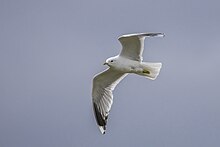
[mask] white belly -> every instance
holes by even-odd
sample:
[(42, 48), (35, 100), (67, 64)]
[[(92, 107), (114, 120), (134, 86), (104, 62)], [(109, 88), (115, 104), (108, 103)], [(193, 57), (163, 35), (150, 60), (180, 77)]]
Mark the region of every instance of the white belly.
[(122, 72), (131, 73), (135, 73), (142, 72), (143, 69), (142, 69), (140, 65), (141, 65), (139, 61), (136, 61), (124, 58), (121, 58), (118, 63), (115, 67), (115, 69)]

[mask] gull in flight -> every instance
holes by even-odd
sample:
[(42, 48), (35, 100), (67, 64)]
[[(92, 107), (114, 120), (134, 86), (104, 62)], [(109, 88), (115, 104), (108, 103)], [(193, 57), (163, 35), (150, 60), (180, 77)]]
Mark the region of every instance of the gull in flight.
[(154, 37), (158, 36), (160, 37), (164, 37), (164, 33), (138, 33), (134, 34), (123, 35), (118, 38), (122, 46), (122, 49), (119, 55), (107, 59), (104, 64), (108, 66), (109, 68), (102, 72), (96, 75), (93, 79), (92, 96), (93, 108), (95, 117), (100, 130), (102, 134), (105, 134), (106, 128), (107, 120), (113, 101), (113, 91), (117, 84), (130, 73), (132, 73), (143, 76), (151, 80), (155, 80), (159, 74), (162, 64), (158, 63), (142, 62), (143, 58), (142, 56), (144, 48), (144, 39), (147, 37)]

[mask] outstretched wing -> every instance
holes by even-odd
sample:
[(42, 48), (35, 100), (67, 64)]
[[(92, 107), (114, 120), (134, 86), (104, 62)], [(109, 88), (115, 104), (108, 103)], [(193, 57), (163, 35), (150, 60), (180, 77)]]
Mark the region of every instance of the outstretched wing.
[(122, 56), (131, 59), (131, 60), (142, 61), (143, 58), (142, 55), (144, 48), (144, 41), (145, 37), (153, 37), (158, 36), (162, 37), (165, 35), (162, 33), (136, 33), (138, 34), (133, 34), (123, 35), (118, 38), (122, 46), (122, 50), (120, 54), (120, 56)]
[(100, 130), (102, 134), (104, 134), (106, 129), (107, 118), (113, 102), (113, 94), (112, 92), (116, 86), (127, 74), (116, 71), (110, 68), (95, 76), (93, 80), (92, 96), (93, 106), (95, 117)]

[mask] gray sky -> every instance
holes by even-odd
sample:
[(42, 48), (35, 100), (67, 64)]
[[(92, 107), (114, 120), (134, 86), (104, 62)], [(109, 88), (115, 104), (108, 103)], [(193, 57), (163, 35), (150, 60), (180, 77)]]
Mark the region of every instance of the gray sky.
[[(77, 0), (36, 0), (0, 0), (0, 67), (1, 71), (0, 78), (0, 147), (74, 147), (78, 146), (87, 147), (91, 146), (120, 147), (138, 146), (157, 147), (220, 147), (220, 141), (220, 71), (219, 67), (220, 63), (220, 17), (219, 0), (166, 0), (113, 0), (109, 1), (97, 0), (89, 1)], [(114, 92), (114, 103), (109, 118), (106, 135), (101, 135), (96, 124), (93, 114), (91, 100), (91, 82), (94, 75), (107, 67), (102, 65), (106, 58), (118, 54), (121, 46), (116, 38), (121, 35), (136, 32), (162, 32), (166, 33), (166, 38), (151, 38), (145, 40), (144, 61), (159, 61), (163, 63), (161, 73), (156, 81), (151, 81), (139, 76), (131, 75), (125, 78), (116, 88)]]

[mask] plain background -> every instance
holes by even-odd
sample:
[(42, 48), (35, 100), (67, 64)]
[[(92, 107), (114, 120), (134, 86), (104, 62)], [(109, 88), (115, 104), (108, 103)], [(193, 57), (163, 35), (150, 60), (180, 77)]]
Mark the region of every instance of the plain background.
[[(93, 147), (97, 146), (116, 147), (144, 146), (151, 147), (220, 147), (220, 142), (220, 39), (220, 6), (220, 2), (216, 0), (115, 0), (108, 1), (100, 0), (87, 1), (81, 0), (0, 0), (0, 147), (7, 147)], [(114, 92), (114, 103), (109, 118), (106, 135), (102, 135), (99, 131), (94, 118), (91, 101), (91, 88), (93, 76), (106, 68), (102, 64), (107, 58), (119, 54), (121, 46), (117, 39), (120, 35), (134, 32), (162, 32), (166, 34), (166, 38), (149, 38), (145, 40), (144, 61), (155, 62), (163, 62), (163, 67), (157, 80), (151, 81), (137, 75), (129, 75), (117, 86)]]

